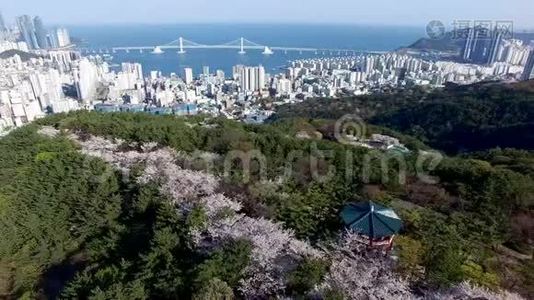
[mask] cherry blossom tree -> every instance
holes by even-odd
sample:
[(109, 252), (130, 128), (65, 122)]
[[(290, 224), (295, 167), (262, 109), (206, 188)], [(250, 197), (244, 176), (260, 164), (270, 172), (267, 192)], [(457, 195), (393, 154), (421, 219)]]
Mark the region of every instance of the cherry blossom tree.
[[(340, 291), (346, 299), (459, 299), (479, 298), (491, 300), (502, 299), (522, 299), (517, 295), (505, 292), (499, 294), (464, 283), (446, 290), (429, 291), (423, 296), (415, 296), (410, 289), (408, 281), (401, 278), (393, 271), (394, 260), (378, 251), (369, 251), (358, 236), (351, 232), (344, 233), (337, 243), (320, 249), (315, 248), (305, 242), (296, 239), (292, 231), (284, 228), (282, 224), (262, 218), (253, 218), (240, 213), (242, 206), (240, 202), (216, 192), (220, 183), (220, 179), (208, 173), (181, 168), (176, 162), (187, 158), (187, 153), (176, 153), (172, 148), (160, 147), (155, 143), (126, 145), (122, 140), (109, 140), (99, 137), (91, 136), (82, 138), (73, 134), (69, 136), (80, 145), (82, 153), (103, 159), (128, 176), (133, 166), (143, 166), (142, 174), (136, 179), (141, 183), (156, 182), (160, 184), (161, 192), (167, 195), (177, 208), (177, 213), (186, 214), (196, 207), (202, 207), (207, 217), (206, 225), (201, 228), (193, 228), (190, 233), (199, 251), (212, 251), (228, 240), (245, 239), (251, 242), (253, 248), (251, 261), (245, 270), (245, 276), (240, 282), (239, 292), (246, 298), (254, 298), (283, 297), (287, 282), (287, 276), (304, 258), (320, 258), (329, 260), (332, 264), (321, 285), (316, 287), (313, 294), (320, 299), (328, 290)], [(54, 135), (58, 132), (42, 129), (42, 134)]]
[(360, 241), (357, 234), (350, 232), (346, 232), (337, 244), (331, 246), (329, 253), (332, 263), (330, 269), (320, 290), (325, 291), (331, 289), (339, 291), (348, 299), (413, 299), (414, 297), (410, 290), (408, 282), (397, 276), (393, 271), (393, 262), (390, 257), (385, 255), (380, 251), (370, 251)]
[(519, 300), (524, 299), (517, 294), (505, 291), (497, 292), (492, 291), (485, 288), (479, 287), (473, 285), (468, 282), (463, 282), (458, 285), (448, 289), (439, 291), (430, 291), (425, 297), (425, 299), (432, 300), (443, 300), (470, 299), (500, 300)]
[[(306, 257), (318, 257), (323, 254), (306, 243), (296, 239), (292, 231), (284, 229), (282, 225), (262, 218), (256, 219), (239, 213), (242, 204), (215, 192), (220, 182), (215, 176), (205, 173), (180, 168), (176, 163), (176, 154), (171, 148), (159, 148), (153, 144), (140, 146), (141, 151), (120, 151), (120, 145), (125, 142), (119, 140), (115, 142), (92, 136), (83, 140), (77, 137), (72, 137), (81, 145), (83, 153), (93, 156), (97, 156), (113, 165), (126, 174), (135, 165), (144, 164), (144, 170), (138, 179), (140, 183), (155, 181), (161, 183), (161, 191), (170, 197), (178, 209), (180, 213), (186, 213), (196, 206), (202, 206), (208, 217), (208, 223), (205, 230), (195, 230), (191, 232), (199, 248), (214, 248), (228, 239), (246, 239), (252, 242), (253, 247), (251, 263), (246, 270), (246, 276), (241, 282), (240, 290), (245, 297), (267, 296), (280, 294), (285, 290), (286, 275), (297, 266), (299, 261)], [(221, 218), (221, 211), (230, 211), (234, 214), (225, 215)]]

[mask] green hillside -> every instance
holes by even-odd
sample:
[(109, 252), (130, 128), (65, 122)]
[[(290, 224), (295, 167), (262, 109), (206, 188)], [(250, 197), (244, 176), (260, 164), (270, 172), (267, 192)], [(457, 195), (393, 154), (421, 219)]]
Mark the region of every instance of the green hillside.
[(534, 150), (534, 93), (531, 89), (533, 82), (510, 84), (484, 83), (467, 86), (450, 85), (443, 89), (426, 91), (421, 88), (397, 91), (396, 93), (364, 96), (332, 100), (326, 99), (319, 99), (308, 101), (295, 105), (282, 106), (274, 119), (298, 117), (306, 117), (335, 119), (349, 113), (358, 115), (373, 124), (390, 128), (415, 137), (435, 148), (451, 153), (478, 151), (498, 147), (505, 148), (509, 147)]
[[(168, 299), (176, 298), (219, 299), (284, 296), (297, 298), (304, 297), (316, 286), (320, 297), (348, 297), (345, 289), (326, 289), (320, 282), (334, 283), (331, 275), (339, 265), (337, 250), (328, 246), (343, 230), (339, 213), (344, 204), (353, 201), (371, 200), (395, 208), (405, 223), (393, 252), (399, 257), (395, 267), (387, 272), (402, 279), (372, 283), (369, 287), (351, 291), (362, 297), (377, 289), (386, 294), (397, 288), (407, 295), (423, 290), (430, 293), (439, 287), (445, 288), (466, 280), (494, 289), (506, 288), (532, 297), (532, 260), (520, 258), (532, 253), (532, 236), (523, 234), (530, 231), (534, 204), (534, 179), (528, 169), (533, 154), (524, 151), (522, 160), (498, 164), (496, 156), (515, 157), (512, 153), (445, 158), (427, 172), (434, 180), (422, 180), (416, 169), (417, 151), (400, 155), (340, 144), (319, 134), (311, 138), (296, 137), (299, 132), (323, 132), (332, 121), (296, 119), (280, 121), (270, 125), (246, 125), (227, 120), (196, 117), (153, 116), (146, 114), (78, 112), (51, 116), (13, 132), (0, 140), (0, 234), (3, 240), (0, 247), (0, 296), (10, 298), (63, 297), (69, 299), (79, 298)], [(295, 253), (284, 254), (293, 261), (282, 274), (280, 287), (262, 292), (253, 288), (267, 281), (256, 267), (269, 268), (276, 260), (263, 264), (257, 260), (273, 250), (274, 245), (258, 252), (258, 247), (278, 238), (298, 246)], [(261, 153), (264, 161), (253, 161), (247, 178), (239, 162), (226, 157), (237, 154)], [(218, 236), (213, 230), (228, 230), (231, 237), (209, 246), (196, 241), (210, 235), (209, 244)], [(211, 208), (225, 199), (238, 199), (241, 207), (224, 207), (214, 213)], [(233, 218), (245, 224), (242, 229), (210, 226)], [(246, 233), (250, 228), (259, 224), (268, 228), (269, 239), (258, 241), (261, 232)], [(318, 257), (295, 241), (295, 237), (327, 254)], [(38, 129), (43, 125), (55, 127), (61, 132), (45, 135)], [(143, 161), (130, 164), (127, 178), (120, 170), (137, 157), (145, 157)], [(385, 174), (380, 158), (393, 158)], [(502, 254), (502, 249), (519, 254), (519, 258)], [(208, 173), (223, 177), (217, 185)], [(396, 163), (399, 158), (406, 163), (406, 170)], [(273, 221), (280, 222), (284, 229), (277, 229)], [(382, 256), (369, 264), (380, 265)], [(168, 156), (169, 151), (178, 151), (174, 156)], [(365, 284), (359, 276), (356, 284)], [(366, 272), (366, 267), (352, 273)], [(111, 139), (106, 141), (93, 136)]]

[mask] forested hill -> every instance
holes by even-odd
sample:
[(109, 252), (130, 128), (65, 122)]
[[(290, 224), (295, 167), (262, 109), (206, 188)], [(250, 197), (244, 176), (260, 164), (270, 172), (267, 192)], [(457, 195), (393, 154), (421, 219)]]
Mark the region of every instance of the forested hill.
[(516, 84), (482, 83), (467, 86), (449, 85), (442, 89), (427, 91), (419, 87), (387, 94), (370, 95), (332, 100), (328, 99), (309, 100), (295, 105), (286, 105), (279, 108), (274, 120), (289, 117), (305, 117), (335, 119), (349, 113), (356, 114), (376, 125), (385, 126), (415, 137), (435, 148), (451, 153), (483, 150), (497, 147), (508, 148), (534, 149), (534, 81)]
[(448, 51), (455, 52), (460, 52), (461, 48), (465, 42), (460, 39), (454, 37), (454, 33), (448, 31), (443, 37), (438, 39), (426, 38), (421, 38), (412, 44), (406, 47), (406, 48), (410, 49), (427, 50)]
[(15, 55), (19, 55), (22, 61), (27, 61), (31, 59), (32, 58), (39, 58), (40, 56), (27, 52), (14, 49), (10, 50), (8, 50), (0, 53), (0, 59), (4, 59), (13, 57)]
[[(502, 150), (478, 153), (472, 157), (445, 157), (431, 167), (417, 166), (421, 153), (388, 153), (339, 143), (323, 136), (320, 131), (332, 123), (327, 121), (295, 119), (268, 125), (248, 125), (228, 120), (203, 117), (156, 116), (142, 113), (101, 113), (80, 111), (67, 114), (53, 115), (13, 131), (0, 141), (0, 299), (274, 299), (416, 299), (521, 299), (502, 290), (510, 290), (531, 299), (534, 295), (532, 269), (534, 189), (533, 152)], [(403, 221), (403, 228), (396, 237), (392, 257), (370, 251), (354, 241), (354, 235), (345, 234), (339, 211), (348, 203), (369, 200), (394, 208)], [(245, 169), (240, 160), (234, 160), (236, 152), (242, 157), (261, 156)], [(420, 168), (429, 173), (421, 179)], [(390, 159), (385, 169), (382, 158)]]
[[(402, 48), (430, 51), (434, 50), (439, 51), (450, 51), (460, 53), (461, 50), (465, 43), (465, 39), (459, 38), (457, 33), (451, 32), (447, 32), (440, 38), (431, 38), (427, 37), (421, 38), (412, 44)], [(530, 43), (530, 41), (534, 39), (534, 33), (528, 32), (514, 32), (514, 39), (518, 39), (523, 41), (526, 44)]]

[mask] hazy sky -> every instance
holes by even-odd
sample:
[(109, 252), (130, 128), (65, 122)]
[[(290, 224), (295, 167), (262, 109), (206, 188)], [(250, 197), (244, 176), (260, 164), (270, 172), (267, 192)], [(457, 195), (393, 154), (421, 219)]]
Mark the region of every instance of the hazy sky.
[(365, 0), (243, 0), (104, 0), (3, 0), (0, 6), (0, 10), (8, 23), (12, 23), (14, 16), (22, 14), (41, 15), (45, 22), (52, 24), (130, 23), (141, 23), (244, 22), (352, 23), (401, 25), (424, 25), (430, 20), (438, 19), (449, 25), (455, 20), (513, 20), (516, 28), (534, 28), (534, 0)]

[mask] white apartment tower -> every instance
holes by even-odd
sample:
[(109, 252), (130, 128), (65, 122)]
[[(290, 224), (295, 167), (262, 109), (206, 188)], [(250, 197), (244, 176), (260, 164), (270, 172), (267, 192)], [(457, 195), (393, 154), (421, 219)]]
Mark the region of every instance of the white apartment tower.
[(239, 82), (242, 90), (247, 91), (260, 91), (264, 89), (265, 85), (265, 70), (263, 66), (259, 66), (257, 67), (242, 67), (238, 69), (240, 73), (239, 74)]
[(193, 81), (193, 72), (192, 68), (184, 68), (184, 80), (186, 84), (191, 84)]
[(79, 99), (84, 101), (91, 100), (91, 98), (94, 94), (96, 90), (96, 86), (98, 81), (98, 74), (97, 67), (91, 62), (88, 59), (84, 58), (79, 61), (78, 69), (74, 69), (74, 79), (76, 86)]
[(67, 29), (65, 28), (57, 28), (56, 31), (57, 38), (59, 47), (63, 47), (67, 46), (71, 44), (69, 33)]

